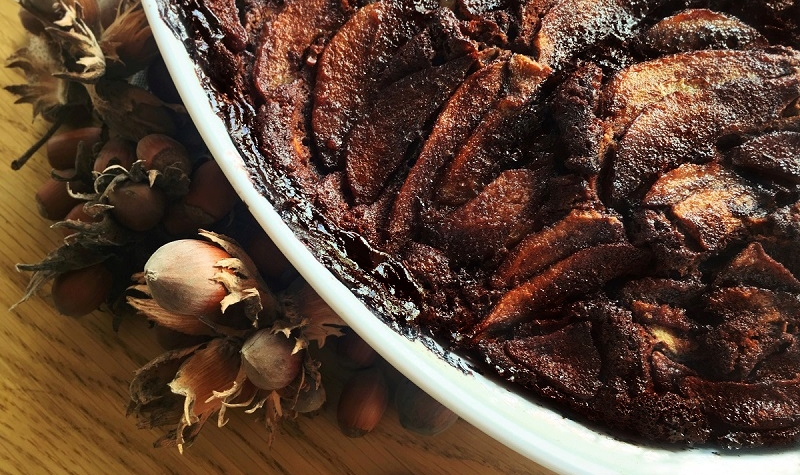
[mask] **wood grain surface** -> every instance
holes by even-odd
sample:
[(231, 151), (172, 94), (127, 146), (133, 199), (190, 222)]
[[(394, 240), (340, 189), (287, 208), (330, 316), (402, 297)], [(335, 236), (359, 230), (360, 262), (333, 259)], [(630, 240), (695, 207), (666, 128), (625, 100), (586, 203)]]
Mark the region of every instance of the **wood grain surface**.
[[(221, 428), (208, 423), (195, 443), (181, 455), (175, 449), (153, 449), (152, 444), (162, 432), (137, 429), (134, 418), (126, 417), (127, 389), (133, 371), (161, 352), (146, 321), (126, 321), (117, 333), (112, 328), (109, 315), (99, 312), (77, 320), (59, 315), (49, 306), (47, 291), (9, 312), (8, 308), (21, 297), (29, 276), (15, 270), (14, 264), (36, 262), (57, 245), (60, 234), (38, 215), (33, 194), (50, 172), (41, 151), (21, 171), (13, 172), (8, 164), (42, 134), (47, 125), (42, 119), (33, 120), (30, 105), (13, 105), (14, 97), (6, 91), (0, 91), (1, 130), (0, 135), (0, 264), (0, 474), (216, 474), (408, 474), (545, 474), (550, 472), (516, 454), (463, 421), (435, 437), (418, 436), (402, 429), (392, 408), (374, 432), (356, 440), (343, 436), (337, 428), (335, 410), (338, 391), (344, 373), (334, 360), (322, 362), (330, 397), (323, 411), (314, 417), (301, 417), (282, 425), (273, 445), (268, 447), (266, 431), (252, 416), (232, 411), (230, 423)], [(18, 22), (16, 2), (0, 1), (0, 55), (5, 58), (24, 43), (25, 34)], [(23, 82), (18, 70), (1, 69), (0, 87)]]

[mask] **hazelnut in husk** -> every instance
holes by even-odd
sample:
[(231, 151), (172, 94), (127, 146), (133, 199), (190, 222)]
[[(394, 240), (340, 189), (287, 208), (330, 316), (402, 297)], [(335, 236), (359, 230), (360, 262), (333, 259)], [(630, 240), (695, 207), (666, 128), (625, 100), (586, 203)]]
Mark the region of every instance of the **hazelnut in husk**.
[(143, 9), (141, 2), (134, 2), (128, 7), (119, 11), (117, 17), (104, 31), (100, 39), (100, 46), (106, 58), (107, 64), (107, 70), (106, 75), (110, 77), (127, 77), (146, 68), (149, 63), (158, 55), (158, 49)]
[[(97, 223), (102, 220), (102, 216), (93, 216), (86, 212), (86, 202), (79, 202), (70, 210), (64, 218), (65, 221), (71, 221), (85, 223)], [(78, 230), (72, 227), (65, 226), (61, 227), (63, 237), (66, 237), (75, 234)]]
[(274, 333), (269, 329), (262, 329), (255, 333), (246, 340), (241, 349), (242, 366), (248, 379), (259, 388), (269, 390), (275, 390), (283, 388), (290, 384), (299, 373), (302, 368), (303, 352), (295, 352), (295, 345), (293, 341), (282, 333)]
[(178, 141), (164, 134), (156, 133), (146, 135), (137, 141), (136, 150), (137, 159), (145, 162), (145, 168), (158, 170), (163, 172), (169, 167), (176, 167), (188, 175), (191, 171), (191, 162), (187, 149)]
[(201, 164), (192, 175), (187, 194), (178, 202), (172, 204), (168, 209), (164, 219), (164, 226), (167, 232), (172, 235), (179, 235), (193, 233), (202, 228), (206, 228), (228, 215), (240, 199), (216, 162), (212, 159)]
[(188, 315), (214, 315), (219, 313), (222, 299), (228, 294), (224, 285), (215, 279), (221, 269), (216, 267), (219, 260), (232, 257), (226, 251), (211, 243), (192, 239), (184, 239), (167, 243), (154, 252), (144, 267), (144, 280), (153, 299), (165, 310)]
[(311, 413), (320, 409), (326, 401), (326, 392), (322, 382), (317, 379), (311, 377), (306, 373), (289, 385), (280, 391), (281, 396), (284, 401), (284, 407), (290, 410), (305, 414)]
[(93, 170), (98, 173), (103, 173), (109, 166), (116, 165), (129, 169), (136, 160), (135, 144), (131, 141), (120, 138), (110, 138), (99, 150), (93, 165)]

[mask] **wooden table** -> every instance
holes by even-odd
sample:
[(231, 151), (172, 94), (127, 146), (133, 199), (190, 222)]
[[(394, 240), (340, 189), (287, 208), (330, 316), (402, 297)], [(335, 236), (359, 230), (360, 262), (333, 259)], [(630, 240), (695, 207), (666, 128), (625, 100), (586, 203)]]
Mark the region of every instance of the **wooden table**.
[[(13, 172), (8, 164), (42, 134), (47, 124), (40, 119), (31, 121), (32, 111), (29, 105), (13, 105), (14, 96), (0, 90), (0, 112), (4, 126), (0, 135), (0, 222), (0, 382), (0, 473), (25, 474), (175, 473), (198, 474), (224, 473), (347, 474), (544, 474), (550, 472), (514, 453), (463, 421), (435, 437), (418, 436), (403, 430), (391, 408), (375, 431), (360, 439), (343, 437), (336, 426), (336, 393), (334, 389), (324, 410), (315, 417), (301, 417), (282, 426), (272, 447), (268, 447), (265, 429), (252, 417), (233, 410), (230, 422), (223, 429), (208, 423), (196, 442), (181, 455), (174, 449), (154, 449), (152, 443), (162, 432), (137, 429), (133, 418), (126, 417), (127, 389), (133, 371), (161, 352), (145, 321), (126, 322), (118, 333), (112, 330), (109, 314), (99, 312), (77, 320), (60, 316), (49, 306), (46, 291), (12, 311), (7, 309), (20, 298), (29, 276), (15, 271), (14, 264), (36, 262), (57, 245), (60, 234), (38, 215), (34, 199), (35, 190), (50, 172), (43, 153), (39, 153), (21, 171)], [(0, 2), (0, 56), (5, 58), (24, 42), (24, 32), (18, 22), (16, 2)], [(0, 86), (23, 82), (18, 70), (1, 69)]]

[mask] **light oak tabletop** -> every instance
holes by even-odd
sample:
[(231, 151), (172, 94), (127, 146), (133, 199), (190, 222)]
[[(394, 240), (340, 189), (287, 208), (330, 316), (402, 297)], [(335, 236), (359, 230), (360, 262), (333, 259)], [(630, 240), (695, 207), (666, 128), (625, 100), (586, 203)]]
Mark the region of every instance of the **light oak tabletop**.
[[(391, 407), (375, 431), (355, 440), (341, 434), (336, 423), (336, 401), (343, 374), (334, 359), (322, 368), (329, 388), (329, 400), (320, 414), (283, 423), (271, 448), (263, 425), (249, 415), (232, 411), (229, 423), (221, 428), (207, 424), (194, 444), (181, 455), (173, 448), (152, 448), (161, 431), (137, 429), (134, 417), (126, 417), (129, 381), (136, 369), (162, 352), (145, 320), (127, 320), (117, 332), (113, 331), (109, 314), (100, 311), (79, 319), (60, 316), (49, 306), (47, 290), (10, 312), (9, 307), (21, 297), (29, 276), (15, 271), (15, 263), (35, 263), (56, 246), (62, 235), (38, 215), (33, 194), (50, 172), (42, 150), (21, 171), (12, 171), (9, 163), (42, 134), (48, 125), (41, 119), (32, 120), (32, 108), (27, 105), (13, 105), (14, 97), (6, 91), (0, 91), (0, 111), (3, 127), (0, 133), (0, 266), (0, 474), (217, 474), (255, 473), (304, 475), (309, 474), (439, 474), (478, 475), (543, 474), (552, 473), (505, 447), (461, 420), (447, 431), (431, 438), (412, 434), (401, 427), (396, 412)], [(17, 16), (17, 3), (6, 0), (0, 3), (0, 54), (4, 59), (24, 43), (24, 33)], [(0, 69), (0, 87), (23, 82), (18, 70)]]

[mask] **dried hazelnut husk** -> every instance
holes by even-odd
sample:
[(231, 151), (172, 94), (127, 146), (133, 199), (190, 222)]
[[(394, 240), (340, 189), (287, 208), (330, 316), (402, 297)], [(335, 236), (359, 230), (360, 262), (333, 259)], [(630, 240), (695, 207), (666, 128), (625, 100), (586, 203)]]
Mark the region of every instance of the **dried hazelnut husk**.
[(52, 170), (50, 176), (57, 180), (62, 181), (67, 183), (70, 194), (75, 197), (81, 199), (87, 199), (93, 191), (93, 178), (87, 167), (84, 168), (81, 162), (80, 156), (92, 157), (80, 147), (78, 154), (78, 159), (75, 166), (81, 166), (81, 170), (78, 169)]
[[(240, 341), (229, 338), (215, 338), (206, 343), (183, 349), (166, 352), (148, 363), (136, 372), (130, 386), (131, 400), (129, 412), (135, 414), (142, 427), (174, 426), (174, 428), (155, 443), (156, 447), (176, 446), (181, 450), (192, 442), (206, 421), (216, 413), (222, 414), (227, 405), (236, 403), (245, 390), (244, 377), (241, 371), (238, 352)], [(245, 398), (253, 400), (253, 394), (247, 394)]]
[[(92, 84), (101, 79), (106, 71), (106, 61), (91, 25), (84, 20), (84, 9), (80, 3), (58, 0), (55, 10), (62, 16), (57, 20), (52, 22), (47, 31), (51, 39), (56, 41), (60, 47), (64, 58), (61, 62), (62, 71), (56, 72), (56, 76), (73, 81), (85, 84)], [(96, 21), (96, 14), (91, 20)]]
[(20, 7), (18, 14), (19, 19), (22, 26), (26, 30), (31, 34), (35, 36), (43, 35), (45, 32), (45, 23), (40, 18), (24, 8), (25, 7)]
[(80, 16), (84, 23), (95, 33), (99, 32), (100, 28), (100, 5), (98, 4), (98, 0), (64, 0), (65, 4), (77, 9), (76, 3), (80, 5)]
[[(93, 216), (86, 212), (86, 202), (80, 202), (71, 209), (64, 218), (64, 221), (69, 221), (87, 223), (97, 223), (102, 220), (102, 216)], [(65, 237), (75, 234), (78, 230), (65, 226), (61, 226), (62, 234)]]
[(330, 336), (339, 337), (342, 333), (342, 328), (346, 327), (346, 323), (316, 292), (310, 285), (300, 277), (283, 292), (284, 311), (290, 321), (299, 322), (297, 326), (302, 328), (303, 340), (314, 341), (320, 348), (324, 346), (326, 339)]
[(452, 426), (459, 419), (458, 415), (434, 399), (408, 379), (404, 378), (398, 385), (395, 392), (395, 401), (401, 425), (408, 430), (418, 434), (431, 436), (442, 432)]
[(378, 424), (382, 418), (388, 406), (389, 392), (385, 377), (378, 368), (368, 368), (354, 373), (344, 386), (341, 393), (337, 410), (337, 421), (341, 431), (348, 437), (360, 437), (372, 431)]
[[(170, 340), (178, 339), (178, 336), (182, 335), (207, 339), (222, 334), (217, 331), (221, 328), (217, 324), (213, 326), (209, 324), (213, 319), (205, 316), (180, 313), (169, 311), (161, 307), (148, 293), (146, 284), (142, 283), (127, 288), (126, 302), (129, 306), (155, 324), (157, 328), (165, 331), (156, 331), (159, 338), (167, 331), (174, 332), (175, 338), (164, 338)], [(136, 274), (133, 279), (143, 282), (142, 274)]]
[[(69, 82), (53, 76), (54, 72), (60, 69), (57, 47), (44, 38), (37, 36), (29, 36), (27, 46), (17, 51), (7, 59), (6, 67), (21, 69), (26, 77), (28, 83), (24, 84), (6, 86), (5, 89), (18, 97), (17, 102), (30, 103), (33, 107), (33, 113), (34, 117), (41, 115), (47, 120), (53, 122), (57, 121), (65, 108), (72, 102), (71, 94), (75, 94), (75, 89)], [(58, 126), (50, 133), (54, 134)]]
[(283, 388), (290, 384), (299, 373), (302, 367), (303, 353), (295, 351), (295, 343), (288, 337), (282, 333), (275, 333), (270, 329), (262, 329), (255, 333), (246, 340), (241, 350), (242, 366), (248, 379), (259, 388), (267, 390), (275, 390)]
[(108, 28), (116, 19), (120, 12), (120, 7), (124, 0), (98, 0), (99, 8), (99, 15), (100, 25), (102, 29)]
[(103, 263), (99, 263), (87, 267), (66, 272), (55, 277), (52, 287), (52, 298), (55, 309), (62, 315), (77, 317), (85, 315), (97, 309), (101, 304), (105, 302), (111, 290), (113, 283), (113, 276)]
[(326, 400), (326, 392), (324, 387), (319, 381), (304, 385), (299, 389), (293, 386), (289, 386), (286, 391), (281, 392), (286, 394), (285, 399), (289, 400), (286, 405), (287, 409), (295, 411), (299, 413), (306, 414), (317, 411), (322, 408)]
[(154, 329), (157, 343), (165, 350), (173, 350), (181, 348), (185, 348), (199, 344), (211, 338), (206, 335), (191, 335), (174, 330), (157, 324)]
[(118, 136), (129, 140), (136, 141), (150, 134), (156, 133), (173, 136), (177, 133), (178, 127), (177, 120), (186, 113), (182, 107), (166, 104), (151, 93), (144, 89), (122, 80), (101, 79), (94, 84), (86, 84), (85, 88), (90, 97), (93, 108), (108, 128), (112, 136)]
[[(197, 345), (163, 353), (147, 363), (135, 372), (131, 381), (129, 389), (131, 400), (128, 407), (128, 413), (136, 416), (138, 427), (152, 428), (166, 426), (177, 427), (181, 422), (184, 412), (184, 398), (172, 392), (169, 385), (182, 365), (196, 352), (204, 346)], [(190, 442), (193, 436), (200, 427), (196, 426), (194, 431), (182, 434), (184, 441)], [(162, 438), (155, 445), (169, 445)], [(177, 434), (163, 438), (168, 440), (177, 438)]]
[[(53, 2), (21, 1), (20, 21), (32, 34), (28, 36), (28, 44), (8, 58), (7, 66), (21, 69), (25, 73), (26, 83), (6, 86), (7, 90), (19, 97), (17, 103), (30, 103), (33, 107), (34, 117), (40, 115), (53, 124), (25, 153), (12, 162), (12, 169), (18, 169), (66, 123), (75, 115), (83, 116), (89, 110), (90, 98), (82, 83), (92, 83), (100, 79), (105, 72), (105, 59), (95, 37), (98, 13), (97, 3), (93, 0), (80, 1), (68, 0)], [(59, 169), (73, 166), (70, 162), (55, 167)]]
[[(95, 34), (99, 33), (101, 7), (96, 0), (65, 0), (62, 2), (54, 2), (47, 0), (27, 0), (21, 3), (20, 18), (24, 27), (33, 34), (46, 34), (45, 27), (50, 26), (61, 19), (67, 9), (73, 10), (75, 15)], [(37, 28), (31, 19), (37, 19), (42, 28)], [(28, 15), (22, 15), (23, 11)]]
[(136, 1), (131, 3), (128, 8), (120, 12), (112, 24), (105, 29), (100, 40), (100, 46), (106, 58), (107, 64), (107, 77), (115, 77), (124, 78), (144, 69), (158, 55), (158, 49), (153, 36), (142, 6), (140, 2)]

